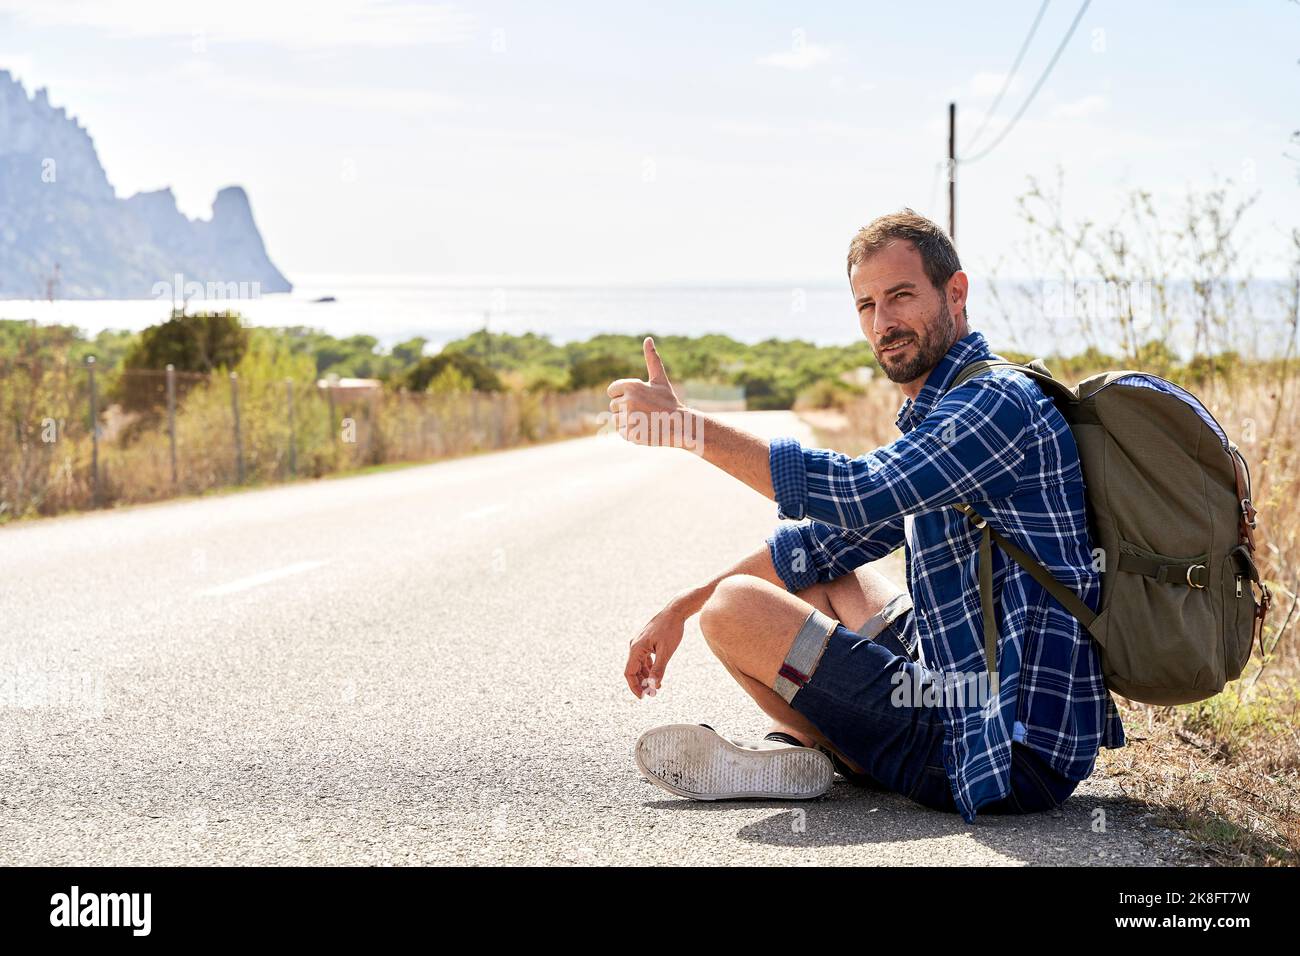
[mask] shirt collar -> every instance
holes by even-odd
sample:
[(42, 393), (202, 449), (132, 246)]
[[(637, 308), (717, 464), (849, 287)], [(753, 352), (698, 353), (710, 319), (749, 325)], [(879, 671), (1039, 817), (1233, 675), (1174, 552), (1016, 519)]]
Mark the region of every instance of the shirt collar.
[(973, 361), (991, 358), (992, 354), (982, 333), (974, 331), (955, 342), (931, 371), (915, 399), (906, 399), (900, 408), (895, 423), (899, 430), (905, 432), (919, 424), (930, 412), (963, 367)]

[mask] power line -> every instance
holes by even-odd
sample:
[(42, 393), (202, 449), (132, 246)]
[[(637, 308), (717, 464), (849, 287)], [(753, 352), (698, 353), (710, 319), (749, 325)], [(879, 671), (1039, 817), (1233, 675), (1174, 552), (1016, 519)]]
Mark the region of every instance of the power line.
[(927, 214), (933, 215), (937, 199), (938, 193), (939, 176), (941, 171), (948, 166), (947, 160), (942, 160), (935, 163), (931, 182), (929, 203), (926, 209)]
[(988, 110), (983, 120), (968, 144), (968, 149), (973, 149), (990, 122), (1015, 76), (1040, 24), (1044, 14), (1051, 0), (1043, 0), (1027, 34), (1016, 56), (1010, 69), (1006, 75), (1002, 86)]
[(1064, 37), (1043, 72), (1020, 108), (991, 145), (973, 157), (960, 159), (961, 163), (971, 163), (983, 158), (993, 151), (1006, 137), (1016, 125), (1033, 101), (1052, 71), (1090, 4), (1091, 0), (1084, 0)]

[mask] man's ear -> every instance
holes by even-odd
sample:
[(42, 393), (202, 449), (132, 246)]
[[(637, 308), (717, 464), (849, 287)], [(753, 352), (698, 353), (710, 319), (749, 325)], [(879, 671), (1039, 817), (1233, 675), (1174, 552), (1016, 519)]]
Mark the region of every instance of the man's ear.
[(965, 272), (959, 270), (950, 277), (947, 284), (947, 304), (951, 315), (955, 321), (960, 321), (966, 307), (969, 289), (969, 280)]

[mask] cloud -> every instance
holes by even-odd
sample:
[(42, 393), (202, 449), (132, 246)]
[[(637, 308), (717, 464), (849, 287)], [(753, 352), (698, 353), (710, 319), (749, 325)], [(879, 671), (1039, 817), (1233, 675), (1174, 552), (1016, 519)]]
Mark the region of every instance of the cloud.
[(885, 131), (855, 123), (816, 119), (808, 119), (792, 125), (769, 124), (759, 121), (733, 120), (728, 119), (715, 124), (714, 128), (719, 134), (748, 139), (785, 139), (801, 137), (819, 138), (825, 140), (856, 141), (870, 142), (886, 135)]
[[(1001, 72), (980, 71), (976, 73), (969, 81), (964, 92), (968, 95), (975, 98), (991, 98), (997, 95), (1002, 88), (1007, 78), (1007, 73)], [(1012, 80), (1008, 92), (1012, 93), (1016, 92), (1020, 84), (1020, 79), (1017, 77)]]
[(794, 127), (782, 126), (761, 122), (741, 121), (728, 119), (715, 124), (716, 131), (726, 135), (747, 138), (768, 138), (792, 136), (799, 135), (802, 131)]
[(459, 97), (433, 90), (417, 88), (362, 86), (328, 86), (271, 82), (250, 77), (224, 74), (213, 68), (207, 61), (199, 60), (187, 64), (181, 72), (191, 80), (196, 81), (212, 91), (251, 101), (273, 101), (300, 106), (322, 106), (337, 109), (350, 109), (420, 115), (435, 113), (455, 113), (467, 109), (467, 104)]
[(295, 49), (358, 47), (386, 48), (465, 42), (474, 30), (473, 17), (451, 4), (424, 5), (406, 0), (272, 0), (227, 0), (181, 3), (170, 0), (120, 0), (111, 4), (89, 0), (0, 0), (0, 13), (11, 15), (19, 23), (36, 28), (89, 28), (118, 38), (157, 37), (213, 42), (263, 44)]
[(796, 71), (809, 70), (831, 59), (831, 52), (829, 48), (808, 42), (797, 34), (790, 50), (769, 54), (759, 58), (757, 62), (761, 65)]
[(1060, 103), (1052, 108), (1050, 113), (1051, 117), (1061, 119), (1079, 119), (1096, 115), (1105, 112), (1108, 107), (1108, 101), (1104, 96), (1096, 95), (1089, 95), (1072, 102)]

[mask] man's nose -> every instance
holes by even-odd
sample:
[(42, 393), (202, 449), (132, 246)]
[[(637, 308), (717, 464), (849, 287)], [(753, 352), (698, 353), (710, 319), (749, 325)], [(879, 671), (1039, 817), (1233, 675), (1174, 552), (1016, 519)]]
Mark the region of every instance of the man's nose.
[(872, 331), (878, 339), (887, 336), (898, 328), (899, 324), (889, 309), (878, 305), (874, 311), (872, 319)]

